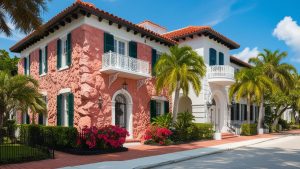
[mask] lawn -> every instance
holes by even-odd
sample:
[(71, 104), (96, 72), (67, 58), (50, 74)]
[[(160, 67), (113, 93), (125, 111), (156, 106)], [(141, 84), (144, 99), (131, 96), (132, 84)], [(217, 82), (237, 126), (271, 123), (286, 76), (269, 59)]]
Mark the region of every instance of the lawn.
[(49, 155), (45, 152), (39, 149), (30, 147), (25, 145), (15, 144), (2, 144), (4, 145), (0, 145), (0, 164), (9, 163), (23, 162), (26, 161), (39, 160), (49, 158)]

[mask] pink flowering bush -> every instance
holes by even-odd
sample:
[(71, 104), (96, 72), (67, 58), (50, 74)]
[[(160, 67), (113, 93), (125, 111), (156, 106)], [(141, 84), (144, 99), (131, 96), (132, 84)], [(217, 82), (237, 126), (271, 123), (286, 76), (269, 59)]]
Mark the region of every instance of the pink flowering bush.
[(82, 133), (80, 133), (78, 138), (77, 140), (77, 144), (79, 147), (86, 148), (91, 148), (89, 149), (96, 148), (104, 149), (111, 148), (118, 148), (122, 147), (125, 142), (126, 136), (130, 136), (127, 130), (123, 128), (116, 126), (110, 125), (102, 128), (98, 128), (94, 126), (90, 127), (90, 128), (86, 126), (82, 129)]
[(153, 126), (149, 126), (145, 132), (144, 139), (146, 140), (145, 143), (146, 144), (151, 144), (168, 145), (172, 143), (172, 142), (169, 138), (172, 134), (172, 132), (168, 129), (163, 127)]

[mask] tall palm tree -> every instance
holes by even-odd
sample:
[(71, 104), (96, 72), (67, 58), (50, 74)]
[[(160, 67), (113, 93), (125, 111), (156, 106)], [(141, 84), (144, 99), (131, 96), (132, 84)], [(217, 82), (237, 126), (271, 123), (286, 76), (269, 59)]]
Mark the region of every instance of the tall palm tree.
[(10, 75), (4, 72), (0, 72), (0, 128), (4, 127), (3, 126), (3, 121), (6, 116), (8, 116), (9, 113), (14, 110), (18, 110), (27, 111), (28, 107), (32, 112), (39, 113), (43, 113), (46, 109), (46, 105), (43, 99), (41, 94), (38, 91), (38, 84), (36, 80), (31, 77), (23, 75), (10, 76)]
[(172, 46), (169, 53), (163, 53), (155, 66), (156, 78), (156, 90), (159, 94), (164, 88), (168, 89), (169, 96), (175, 91), (175, 95), (173, 109), (173, 123), (177, 118), (179, 99), (179, 93), (182, 89), (183, 95), (187, 96), (191, 85), (195, 91), (196, 95), (199, 95), (201, 88), (201, 83), (200, 79), (205, 76), (206, 72), (206, 67), (204, 63), (203, 58), (196, 53), (191, 47), (187, 46), (180, 47), (176, 46)]
[[(276, 86), (274, 85), (272, 80), (267, 76), (261, 73), (263, 71), (259, 68), (251, 68), (249, 69), (243, 69), (238, 73), (237, 73), (235, 77), (236, 81), (230, 88), (229, 93), (229, 97), (231, 98), (236, 97), (234, 98), (238, 101), (242, 98), (246, 98), (247, 100), (247, 123), (251, 124), (250, 123), (250, 108), (251, 104), (254, 100), (258, 103), (260, 103), (260, 109), (263, 105), (264, 101), (263, 96), (265, 91), (269, 89), (272, 91), (276, 90)], [(262, 118), (262, 113), (259, 113), (258, 125), (257, 128), (259, 129), (261, 128)]]
[[(30, 32), (34, 29), (37, 29), (41, 24), (42, 23), (41, 12), (47, 10), (46, 4), (48, 0), (1, 0), (0, 3), (0, 33), (2, 32), (6, 34), (7, 36), (11, 36), (12, 32), (12, 25), (18, 30), (26, 34)], [(12, 24), (13, 25), (8, 24), (11, 22)]]
[[(274, 81), (274, 83), (278, 85), (280, 89), (284, 92), (288, 92), (289, 89), (293, 87), (294, 83), (294, 76), (292, 75), (297, 74), (296, 68), (291, 65), (286, 63), (282, 63), (283, 59), (287, 57), (287, 53), (285, 52), (281, 52), (277, 50), (273, 52), (267, 49), (264, 49), (264, 52), (260, 53), (259, 53), (257, 57), (251, 58), (249, 59), (249, 63), (250, 63), (256, 66), (254, 67), (260, 67), (262, 70), (261, 74), (262, 73), (270, 78)], [(276, 126), (280, 115), (276, 114), (277, 118), (276, 116), (273, 126), (274, 124)], [(258, 113), (262, 114), (263, 110), (263, 107), (260, 107), (260, 112)], [(263, 100), (263, 95), (262, 98)]]

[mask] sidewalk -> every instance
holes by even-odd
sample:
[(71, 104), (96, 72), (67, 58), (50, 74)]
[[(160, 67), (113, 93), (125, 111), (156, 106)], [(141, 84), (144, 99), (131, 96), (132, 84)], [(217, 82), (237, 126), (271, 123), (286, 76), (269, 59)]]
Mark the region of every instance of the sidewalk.
[[(156, 146), (140, 145), (129, 147), (129, 151), (127, 152), (99, 155), (85, 156), (73, 155), (60, 152), (55, 152), (56, 158), (47, 160), (37, 161), (17, 164), (13, 164), (0, 166), (1, 169), (15, 169), (19, 168), (26, 169), (39, 169), (41, 168), (46, 169), (59, 168), (71, 166), (77, 166), (76, 168), (81, 167), (78, 165), (91, 164), (83, 167), (85, 168), (87, 167), (92, 168), (93, 163), (97, 163), (104, 162), (99, 166), (96, 167), (100, 168), (104, 163), (105, 167), (103, 168), (107, 168), (106, 164), (110, 164), (114, 163), (119, 166), (121, 165), (122, 167), (126, 164), (130, 165), (132, 163), (142, 164), (149, 165), (141, 162), (144, 160), (145, 162), (153, 160), (153, 158), (158, 159), (167, 159), (175, 158), (179, 157), (178, 154), (174, 155), (168, 153), (183, 152), (180, 155), (181, 160), (183, 155), (196, 153), (198, 156), (199, 152), (201, 153), (211, 153), (213, 150), (224, 151), (224, 149), (233, 148), (246, 144), (252, 144), (258, 141), (264, 141), (268, 139), (273, 139), (282, 136), (280, 135), (263, 134), (265, 135), (249, 136), (243, 136), (221, 140), (219, 141), (215, 140), (201, 141), (178, 145), (164, 146)], [(156, 156), (158, 155), (162, 155), (157, 157), (149, 157), (150, 156)], [(149, 158), (143, 158), (148, 156)], [(118, 166), (114, 166), (115, 169)], [(126, 166), (127, 168), (130, 166)], [(134, 161), (139, 160), (141, 161)]]

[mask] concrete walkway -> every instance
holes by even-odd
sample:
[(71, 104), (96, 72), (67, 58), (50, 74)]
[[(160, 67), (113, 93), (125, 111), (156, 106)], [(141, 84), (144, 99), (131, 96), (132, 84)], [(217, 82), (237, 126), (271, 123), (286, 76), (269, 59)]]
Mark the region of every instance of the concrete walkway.
[(192, 150), (182, 151), (178, 152), (159, 155), (141, 158), (131, 160), (121, 161), (110, 161), (90, 164), (63, 168), (64, 169), (87, 169), (85, 168), (94, 169), (117, 169), (115, 168), (122, 169), (137, 169), (148, 168), (167, 164), (171, 164), (175, 162), (178, 162), (191, 159), (202, 156), (223, 152), (229, 150), (235, 149), (240, 147), (247, 146), (268, 141), (280, 138), (281, 137), (273, 137), (271, 138), (262, 138), (251, 140), (225, 144), (204, 148), (200, 148)]

